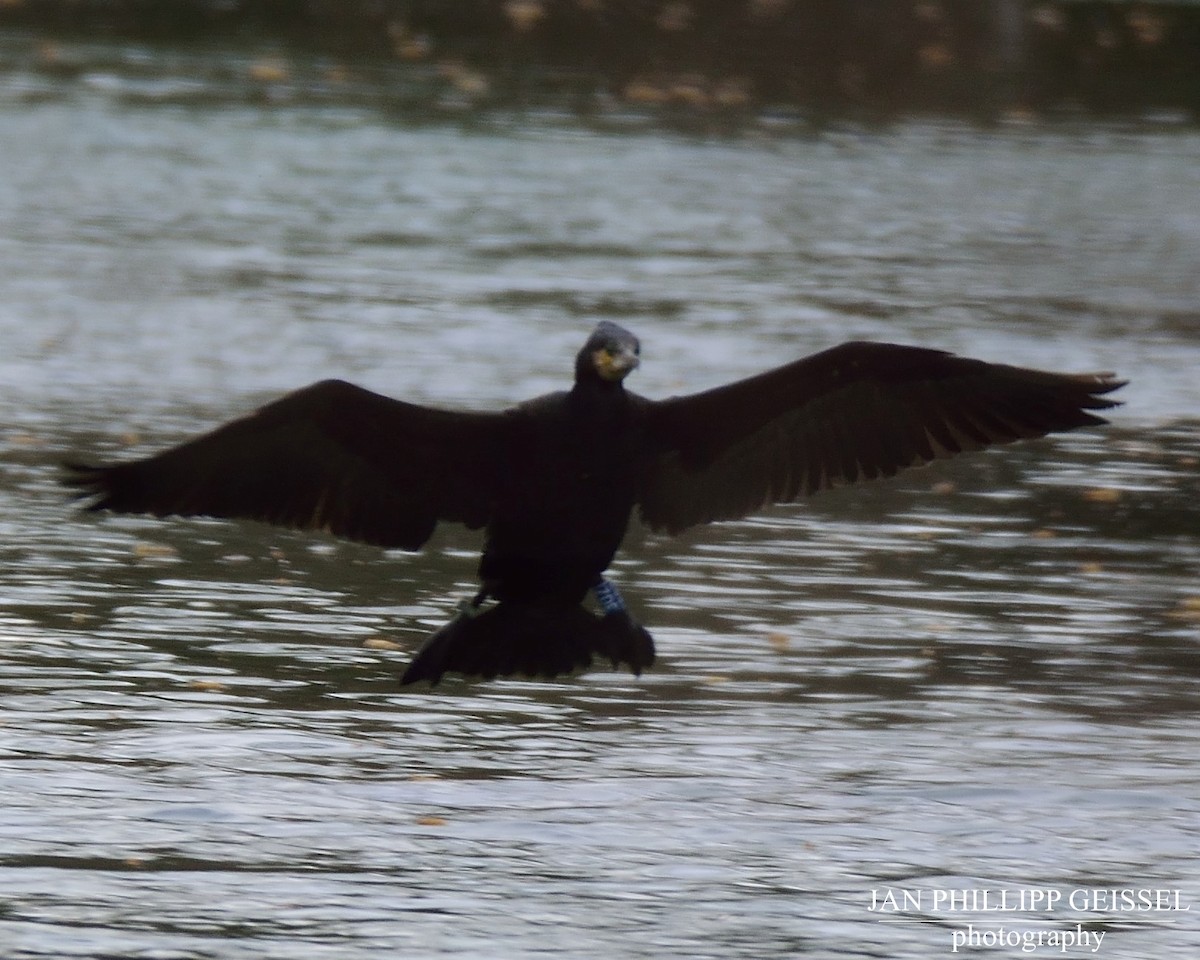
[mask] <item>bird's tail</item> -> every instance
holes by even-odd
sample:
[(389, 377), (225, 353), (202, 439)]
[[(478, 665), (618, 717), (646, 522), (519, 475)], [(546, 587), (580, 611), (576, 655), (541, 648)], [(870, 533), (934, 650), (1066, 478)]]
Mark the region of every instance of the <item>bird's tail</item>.
[(478, 606), (465, 605), (457, 616), (425, 641), (401, 679), (403, 685), (425, 680), (436, 684), (446, 672), (486, 678), (521, 674), (531, 676), (552, 677), (588, 668), (596, 655), (609, 660), (615, 668), (626, 663), (636, 675), (655, 661), (654, 643), (649, 633), (623, 610), (598, 616), (576, 603), (553, 600), (523, 601), (507, 600), (481, 610)]

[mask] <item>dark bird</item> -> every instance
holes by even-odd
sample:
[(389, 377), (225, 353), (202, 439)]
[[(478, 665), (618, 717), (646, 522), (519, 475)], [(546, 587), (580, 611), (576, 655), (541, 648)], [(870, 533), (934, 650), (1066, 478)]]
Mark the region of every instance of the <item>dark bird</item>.
[[(604, 572), (615, 556), (635, 507), (651, 530), (675, 533), (697, 524), (742, 517), (768, 504), (789, 502), (835, 485), (891, 476), (902, 469), (971, 450), (1105, 422), (1092, 412), (1118, 405), (1105, 395), (1123, 385), (1110, 374), (1059, 374), (967, 359), (934, 349), (853, 341), (737, 382), (688, 396), (652, 401), (625, 390), (624, 379), (639, 363), (640, 343), (629, 331), (602, 321), (576, 356), (574, 386), (498, 412), (452, 412), (397, 401), (335, 379), (316, 383), (181, 445), (137, 461), (97, 466), (69, 463), (67, 479), (92, 510), (248, 519), (331, 534), (389, 548), (419, 549), (442, 520), (485, 529), (478, 594), (422, 646), (401, 681), (439, 680), (446, 671), (488, 677), (520, 673), (550, 677), (588, 666), (596, 654), (639, 673), (655, 659), (652, 637), (632, 617)], [(600, 613), (583, 606), (591, 591)]]

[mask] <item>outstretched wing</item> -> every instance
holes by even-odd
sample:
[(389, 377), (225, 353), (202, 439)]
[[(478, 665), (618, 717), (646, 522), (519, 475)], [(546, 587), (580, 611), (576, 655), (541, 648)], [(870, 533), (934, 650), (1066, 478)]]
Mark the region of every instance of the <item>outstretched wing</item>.
[(741, 517), (769, 503), (787, 502), (838, 484), (889, 476), (904, 468), (966, 451), (1106, 421), (1089, 412), (1118, 405), (1103, 396), (1123, 385), (1110, 374), (1056, 374), (958, 357), (941, 351), (881, 343), (850, 342), (751, 378), (694, 395), (645, 403), (645, 424), (659, 455), (649, 470), (640, 495), (640, 513), (651, 528), (675, 532), (697, 523)]
[(139, 461), (101, 466), (70, 464), (65, 482), (93, 498), (87, 509), (174, 515), (251, 519), (294, 528), (314, 529), (381, 546), (417, 549), (429, 538), (438, 520), (461, 521), (474, 528), (486, 524), (491, 511), (492, 482), (511, 417), (501, 413), (449, 412), (396, 401), (342, 381), (328, 380), (303, 388), (193, 440)]

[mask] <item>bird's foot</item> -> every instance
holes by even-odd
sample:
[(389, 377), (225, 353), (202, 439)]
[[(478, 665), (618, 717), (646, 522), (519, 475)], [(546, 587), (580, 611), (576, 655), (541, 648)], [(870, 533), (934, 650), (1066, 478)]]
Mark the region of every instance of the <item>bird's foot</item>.
[(653, 640), (649, 632), (632, 618), (617, 587), (612, 581), (602, 578), (591, 588), (604, 614), (601, 620), (601, 634), (605, 643), (601, 650), (611, 661), (614, 667), (627, 662), (635, 675), (639, 675), (643, 669), (652, 665), (655, 659), (655, 650)]
[(476, 617), (481, 613), (481, 603), (477, 601), (470, 601), (464, 600), (459, 602), (457, 609), (457, 617), (469, 619)]
[(625, 612), (627, 608), (617, 587), (611, 580), (601, 578), (591, 589), (602, 610), (606, 614)]
[(655, 662), (655, 648), (653, 639), (648, 631), (633, 619), (626, 609), (606, 613), (600, 622), (602, 644), (597, 644), (597, 651), (607, 656), (615, 669), (622, 663), (628, 664), (634, 674), (638, 675)]
[(459, 603), (457, 609), (457, 617), (469, 619), (478, 616), (483, 610), (483, 605), (490, 595), (489, 591), (486, 587), (478, 592), (470, 601), (464, 600)]

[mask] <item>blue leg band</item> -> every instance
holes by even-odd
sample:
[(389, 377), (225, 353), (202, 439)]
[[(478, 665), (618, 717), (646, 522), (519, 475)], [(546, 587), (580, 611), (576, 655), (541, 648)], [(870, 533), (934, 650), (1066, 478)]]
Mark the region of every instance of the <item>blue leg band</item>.
[(592, 587), (592, 591), (605, 614), (624, 612), (626, 608), (622, 598), (616, 586), (612, 581), (602, 578), (597, 584)]

